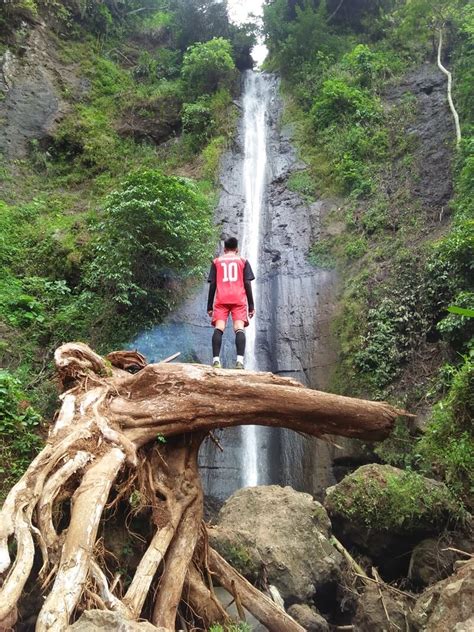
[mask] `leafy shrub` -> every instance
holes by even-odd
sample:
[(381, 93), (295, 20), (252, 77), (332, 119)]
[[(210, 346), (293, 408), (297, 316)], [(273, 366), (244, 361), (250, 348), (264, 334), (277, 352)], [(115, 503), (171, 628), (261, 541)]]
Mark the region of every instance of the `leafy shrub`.
[(258, 563), (244, 545), (237, 543), (234, 544), (223, 540), (219, 545), (219, 552), (234, 568), (251, 582), (255, 582), (258, 577), (260, 568)]
[(329, 79), (323, 82), (320, 95), (315, 101), (310, 113), (316, 130), (321, 130), (336, 123), (352, 122), (367, 123), (380, 120), (381, 112), (381, 106), (377, 99), (365, 90), (350, 85), (339, 79)]
[(388, 221), (388, 205), (383, 201), (376, 201), (364, 211), (361, 221), (362, 226), (367, 234), (372, 234), (387, 227)]
[(33, 323), (41, 323), (45, 321), (44, 307), (38, 299), (30, 294), (26, 293), (20, 280), (7, 277), (6, 281), (0, 281), (0, 314), (3, 321), (13, 327), (20, 327), (24, 328)]
[(173, 15), (171, 12), (161, 11), (156, 11), (144, 18), (137, 27), (138, 34), (143, 35), (155, 43), (161, 43), (165, 38), (172, 24), (172, 19)]
[(218, 37), (206, 42), (199, 42), (188, 48), (184, 56), (181, 75), (188, 93), (194, 97), (215, 92), (220, 87), (226, 87), (230, 88), (236, 75), (235, 65), (233, 60), (231, 43), (222, 37)]
[[(451, 313), (443, 319), (437, 324), (437, 328), (445, 340), (447, 340), (454, 347), (460, 349), (466, 344), (472, 343), (474, 336), (474, 318), (459, 314)], [(458, 293), (453, 302), (456, 307), (474, 309), (474, 293), (466, 291)]]
[(359, 350), (354, 354), (354, 365), (356, 369), (366, 374), (368, 380), (377, 388), (383, 388), (399, 374), (403, 352), (398, 346), (398, 324), (403, 315), (399, 313), (399, 306), (393, 301), (385, 297), (376, 308), (369, 309), (367, 316), (367, 327), (366, 334), (361, 338)]
[(19, 478), (42, 445), (42, 441), (37, 432), (41, 422), (41, 417), (30, 405), (21, 387), (20, 381), (16, 377), (6, 370), (0, 370), (0, 478), (2, 482), (2, 487), (6, 490)]
[(138, 299), (144, 311), (158, 309), (167, 285), (175, 275), (186, 277), (200, 272), (210, 253), (210, 244), (213, 234), (210, 210), (206, 201), (191, 181), (176, 177), (168, 177), (157, 171), (140, 171), (128, 177), (120, 190), (114, 192), (108, 197), (105, 207), (103, 220), (94, 227), (94, 239), (91, 251), (91, 259), (86, 276), (86, 283), (91, 290), (98, 291), (100, 295), (111, 298), (116, 304), (136, 308)]
[[(205, 147), (202, 151), (205, 165), (205, 177), (213, 181), (217, 171), (213, 168), (209, 169), (208, 165), (213, 162), (216, 167), (227, 138), (231, 138), (235, 130), (236, 114), (236, 109), (232, 104), (231, 95), (227, 89), (221, 88), (213, 94), (200, 97), (194, 103), (184, 103), (182, 113), (183, 129), (193, 151), (197, 151)], [(213, 136), (217, 137), (212, 140), (206, 148), (206, 144)], [(212, 160), (212, 156), (215, 152), (216, 161)]]
[(347, 242), (344, 248), (344, 253), (347, 258), (351, 260), (358, 259), (362, 257), (366, 253), (367, 249), (367, 240), (363, 237), (356, 237)]
[(352, 192), (357, 195), (365, 195), (371, 192), (374, 186), (373, 175), (376, 168), (374, 163), (385, 159), (388, 154), (388, 136), (382, 125), (382, 119), (373, 122), (369, 125), (364, 124), (359, 120), (351, 120), (349, 112), (342, 120), (335, 120), (325, 128), (317, 132), (317, 142), (321, 144), (330, 161), (332, 180), (337, 183), (342, 191), (348, 193)]
[(223, 153), (227, 145), (226, 138), (223, 136), (217, 136), (211, 140), (201, 153), (203, 161), (203, 175), (209, 182), (214, 183), (218, 180), (220, 160)]
[(203, 96), (193, 103), (187, 103), (183, 104), (182, 115), (183, 131), (192, 136), (193, 144), (196, 148), (200, 147), (208, 139), (212, 132), (214, 124), (213, 117), (209, 101), (209, 97)]
[(463, 219), (455, 222), (451, 231), (445, 238), (433, 245), (433, 252), (428, 263), (428, 268), (430, 272), (434, 272), (437, 267), (448, 266), (457, 278), (470, 282), (474, 268), (474, 219)]
[(424, 462), (425, 469), (433, 471), (442, 476), (448, 486), (467, 503), (471, 510), (474, 506), (473, 502), (474, 460), (474, 434), (472, 422), (474, 415), (474, 359), (471, 352), (471, 356), (466, 356), (460, 367), (456, 370), (452, 379), (452, 383), (447, 396), (438, 403), (433, 410), (432, 416), (427, 425), (423, 436), (416, 447), (416, 451), (420, 454)]
[[(7, 19), (14, 19), (16, 20), (22, 18), (29, 20), (36, 18), (38, 14), (38, 4), (36, 0), (11, 0), (8, 2), (3, 2), (1, 8), (0, 6), (0, 20)], [(1, 14), (5, 12), (5, 19)]]
[(335, 179), (342, 191), (347, 193), (352, 192), (357, 196), (371, 193), (373, 188), (373, 183), (367, 169), (367, 165), (361, 160), (354, 156), (354, 154), (346, 151), (335, 157), (331, 164)]
[(353, 79), (361, 86), (367, 88), (372, 87), (374, 81), (390, 73), (390, 66), (387, 58), (385, 54), (375, 51), (365, 44), (359, 44), (343, 57), (341, 63), (342, 68), (350, 72)]

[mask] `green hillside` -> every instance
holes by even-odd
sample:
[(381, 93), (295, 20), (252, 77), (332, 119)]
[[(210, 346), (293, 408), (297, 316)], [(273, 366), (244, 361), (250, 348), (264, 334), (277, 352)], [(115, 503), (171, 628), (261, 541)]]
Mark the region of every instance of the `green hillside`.
[[(399, 426), (396, 436), (377, 450), (391, 464), (420, 468), (443, 475), (470, 503), (474, 458), (471, 423), (473, 408), (473, 310), (474, 182), (472, 76), (474, 57), (474, 10), (468, 2), (446, 1), (316, 2), (275, 0), (265, 5), (264, 28), (270, 53), (266, 68), (281, 73), (286, 104), (286, 120), (294, 125), (299, 151), (308, 168), (293, 175), (288, 184), (311, 201), (324, 197), (336, 200), (335, 208), (324, 218), (321, 238), (315, 242), (309, 255), (315, 266), (338, 270), (342, 286), (334, 332), (340, 346), (339, 364), (332, 385), (336, 392), (394, 401), (430, 421), (422, 438), (413, 427)], [(453, 118), (447, 104), (446, 78), (436, 65), (441, 34), (440, 59), (453, 75), (453, 99), (461, 121), (462, 140), (457, 146)], [(424, 98), (439, 89), (436, 111)], [(449, 306), (458, 306), (462, 312), (449, 313)]]

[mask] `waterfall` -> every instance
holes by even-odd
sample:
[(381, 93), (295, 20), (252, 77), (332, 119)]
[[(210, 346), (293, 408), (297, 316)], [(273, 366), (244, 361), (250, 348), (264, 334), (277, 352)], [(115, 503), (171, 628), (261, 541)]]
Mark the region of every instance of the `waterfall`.
[[(246, 367), (288, 376), (312, 387), (323, 387), (333, 361), (329, 330), (332, 312), (331, 293), (332, 273), (315, 269), (306, 261), (306, 254), (317, 233), (320, 213), (326, 212), (319, 202), (310, 206), (287, 187), (287, 180), (292, 172), (305, 167), (298, 160), (291, 142), (291, 130), (281, 126), (282, 103), (278, 95), (278, 79), (269, 73), (246, 71), (243, 80), (242, 111), (234, 142), (222, 158), (220, 200), (215, 212), (215, 221), (223, 238), (232, 235), (240, 238), (242, 255), (249, 260), (256, 276), (253, 286), (257, 314), (247, 329)], [(290, 431), (260, 427), (243, 426), (216, 432), (224, 451), (220, 452), (210, 440), (203, 444), (199, 456), (203, 485), (209, 506), (219, 507), (239, 487), (268, 484), (290, 485), (302, 491), (317, 491), (333, 484), (329, 448), (325, 445), (314, 446), (311, 442)], [(179, 360), (210, 364), (212, 330), (206, 312), (208, 284), (204, 282), (165, 322), (138, 336), (130, 346), (139, 350), (152, 362), (181, 351)], [(236, 354), (234, 333), (229, 322), (224, 335), (221, 357), (224, 367), (234, 367)]]
[[(266, 123), (269, 89), (269, 84), (265, 75), (259, 72), (247, 71), (245, 75), (242, 119), (244, 143), (243, 176), (244, 210), (242, 244), (242, 255), (251, 262), (256, 279), (253, 285), (254, 299), (257, 311), (246, 332), (246, 367), (251, 370), (257, 370), (259, 366), (256, 350), (256, 335), (259, 304), (258, 306), (259, 270), (261, 220), (265, 192), (267, 157), (266, 144), (267, 136)], [(244, 487), (255, 486), (259, 483), (258, 460), (258, 451), (260, 428), (256, 426), (242, 426), (243, 461), (242, 482)]]

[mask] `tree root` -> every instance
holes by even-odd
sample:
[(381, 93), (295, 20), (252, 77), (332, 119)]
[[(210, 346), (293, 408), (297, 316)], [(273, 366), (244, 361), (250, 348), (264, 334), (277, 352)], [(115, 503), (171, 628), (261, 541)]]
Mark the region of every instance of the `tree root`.
[[(36, 632), (58, 632), (66, 629), (76, 613), (89, 604), (119, 612), (124, 619), (136, 619), (145, 614), (158, 626), (174, 631), (178, 611), (191, 614), (201, 627), (230, 619), (214, 594), (213, 582), (220, 584), (271, 631), (303, 632), (285, 612), (243, 578), (208, 545), (202, 530), (203, 499), (197, 460), (200, 444), (211, 429), (246, 424), (260, 424), (285, 427), (310, 435), (338, 434), (372, 440), (386, 438), (397, 416), (404, 413), (384, 403), (350, 399), (312, 391), (291, 380), (262, 373), (217, 370), (197, 365), (159, 363), (146, 366), (143, 356), (135, 352), (114, 352), (105, 360), (81, 343), (69, 343), (56, 350), (55, 359), (63, 389), (62, 404), (46, 445), (8, 495), (0, 513), (0, 625), (13, 627), (21, 595), (34, 566), (36, 548), (42, 553), (42, 567), (35, 571), (48, 594), (38, 614)], [(117, 579), (122, 560), (98, 551), (96, 540), (103, 516), (126, 506), (135, 514), (144, 512), (154, 527), (125, 589)], [(113, 559), (111, 570), (106, 567), (106, 559)]]
[(237, 592), (240, 598), (242, 605), (250, 612), (264, 625), (273, 632), (304, 632), (304, 628), (297, 623), (270, 599), (253, 586), (243, 577), (214, 550), (210, 547), (209, 552), (209, 563), (211, 571), (215, 576), (218, 583), (231, 593)]

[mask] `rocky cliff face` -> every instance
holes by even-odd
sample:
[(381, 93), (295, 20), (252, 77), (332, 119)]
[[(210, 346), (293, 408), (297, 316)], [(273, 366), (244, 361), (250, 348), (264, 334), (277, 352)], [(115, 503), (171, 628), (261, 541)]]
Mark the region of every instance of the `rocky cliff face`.
[(399, 103), (403, 98), (411, 97), (415, 103), (415, 118), (405, 127), (405, 134), (414, 138), (416, 145), (416, 176), (413, 180), (410, 193), (428, 212), (429, 218), (437, 222), (442, 221), (445, 208), (453, 193), (451, 172), (452, 154), (452, 147), (455, 134), (452, 116), (448, 106), (446, 92), (446, 78), (434, 64), (426, 63), (410, 72), (396, 85), (390, 88), (384, 96), (385, 101), (389, 106)]
[(0, 59), (1, 72), (0, 77), (0, 110), (0, 151), (8, 161), (22, 158), (27, 154), (29, 142), (34, 139), (39, 140), (51, 136), (57, 123), (68, 109), (67, 103), (61, 96), (61, 87), (67, 84), (76, 84), (80, 81), (64, 66), (60, 63), (45, 26), (40, 24), (31, 31), (22, 47), (15, 54), (8, 48)]

